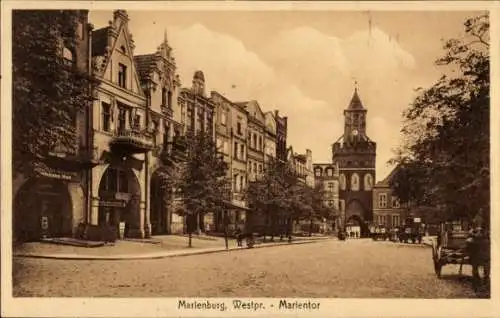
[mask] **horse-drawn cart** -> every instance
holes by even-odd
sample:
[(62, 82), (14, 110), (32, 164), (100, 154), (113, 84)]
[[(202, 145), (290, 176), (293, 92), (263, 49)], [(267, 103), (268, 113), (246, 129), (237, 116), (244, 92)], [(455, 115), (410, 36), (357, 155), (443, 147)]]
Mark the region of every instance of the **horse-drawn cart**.
[(441, 278), (442, 267), (449, 264), (456, 264), (460, 265), (459, 274), (462, 275), (462, 268), (464, 264), (472, 266), (473, 271), (474, 282), (478, 282), (480, 279), (478, 267), (483, 267), (484, 279), (489, 279), (490, 260), (489, 239), (488, 235), (479, 229), (468, 231), (459, 223), (443, 223), (441, 225), (437, 240), (432, 242), (432, 254), (435, 272), (438, 278)]

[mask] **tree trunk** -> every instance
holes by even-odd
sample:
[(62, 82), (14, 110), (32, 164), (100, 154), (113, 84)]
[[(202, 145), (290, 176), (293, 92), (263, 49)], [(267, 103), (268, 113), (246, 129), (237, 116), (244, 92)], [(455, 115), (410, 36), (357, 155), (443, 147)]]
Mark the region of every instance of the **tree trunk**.
[(309, 234), (308, 234), (310, 238), (312, 236), (313, 220), (313, 219), (311, 215), (309, 215)]
[(192, 233), (190, 230), (188, 233), (188, 247), (191, 248), (192, 248)]
[(227, 210), (224, 210), (223, 213), (224, 217), (223, 215), (224, 222), (223, 220), (224, 226), (224, 232), (225, 246), (227, 251), (228, 249), (228, 225)]

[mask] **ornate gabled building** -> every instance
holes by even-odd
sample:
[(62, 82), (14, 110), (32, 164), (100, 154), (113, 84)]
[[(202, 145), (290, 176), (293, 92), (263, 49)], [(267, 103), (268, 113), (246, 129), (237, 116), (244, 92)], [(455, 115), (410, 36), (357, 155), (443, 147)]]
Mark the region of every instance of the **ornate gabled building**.
[(287, 152), (287, 162), (298, 177), (300, 182), (301, 182), (307, 186), (313, 188), (314, 186), (314, 176), (312, 158), (312, 151), (306, 148), (306, 153), (304, 154), (295, 153), (292, 146), (289, 146)]
[[(313, 163), (314, 174), (314, 178), (315, 186), (323, 190), (323, 205), (330, 208), (339, 209), (339, 167), (331, 163)], [(335, 225), (338, 229), (339, 223), (338, 218), (335, 222)]]
[(360, 99), (356, 87), (348, 108), (344, 110), (344, 134), (332, 145), (332, 163), (339, 166), (339, 197), (342, 226), (353, 223), (361, 227), (362, 235), (368, 234), (368, 228), (367, 223), (373, 220), (373, 209), (372, 205), (373, 187), (375, 176), (376, 150), (376, 143), (371, 140), (367, 135), (366, 130), (366, 121), (367, 111), (364, 107)]
[(277, 154), (276, 149), (277, 136), (276, 129), (277, 124), (276, 123), (276, 119), (273, 112), (269, 111), (265, 113), (265, 123), (264, 146), (264, 163), (269, 162), (276, 159)]
[(204, 74), (200, 69), (194, 73), (191, 88), (183, 88), (180, 93), (179, 101), (179, 105), (181, 112), (181, 121), (184, 125), (186, 135), (196, 135), (202, 132), (210, 134), (214, 137), (214, 121), (215, 103), (206, 95), (205, 78)]
[(287, 163), (287, 130), (288, 118), (285, 116), (280, 116), (278, 110), (275, 110), (274, 116), (276, 123), (276, 157), (279, 162)]
[(248, 124), (247, 133), (247, 167), (248, 181), (253, 181), (263, 174), (264, 170), (264, 165), (265, 159), (264, 155), (265, 143), (265, 116), (261, 109), (261, 108), (257, 101), (253, 100), (252, 101), (235, 103), (239, 106), (243, 108), (247, 111), (247, 120)]
[(108, 27), (96, 30), (92, 33), (92, 54), (93, 76), (98, 82), (95, 92), (92, 119), (93, 127), (92, 144), (96, 149), (100, 163), (91, 170), (92, 185), (91, 190), (92, 204), (90, 214), (90, 224), (100, 225), (117, 226), (121, 222), (125, 222), (125, 237), (144, 237), (150, 234), (148, 187), (149, 181), (147, 155), (155, 146), (152, 130), (148, 126), (148, 99), (142, 87), (134, 61), (134, 42), (128, 28), (129, 16), (124, 10), (116, 10)]
[(165, 32), (164, 40), (154, 53), (134, 56), (134, 59), (142, 88), (146, 97), (148, 111), (146, 119), (147, 125), (152, 133), (154, 149), (146, 154), (146, 167), (149, 183), (147, 187), (149, 206), (149, 210), (146, 214), (146, 218), (151, 223), (151, 235), (161, 234), (182, 233), (184, 225), (183, 217), (177, 214), (176, 207), (179, 202), (169, 185), (171, 180), (177, 177), (175, 172), (179, 169), (178, 163), (186, 149), (186, 142), (183, 138), (184, 129), (181, 123), (181, 111), (178, 102), (181, 84), (179, 77), (176, 72), (177, 68), (173, 53)]

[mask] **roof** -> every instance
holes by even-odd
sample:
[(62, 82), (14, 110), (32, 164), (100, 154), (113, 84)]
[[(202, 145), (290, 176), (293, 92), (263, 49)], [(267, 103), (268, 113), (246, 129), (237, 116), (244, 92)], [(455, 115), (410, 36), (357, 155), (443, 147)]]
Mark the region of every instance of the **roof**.
[(360, 110), (364, 109), (364, 108), (358, 94), (357, 89), (356, 87), (355, 90), (349, 105), (348, 109), (356, 109)]
[(140, 55), (134, 56), (135, 66), (136, 64), (136, 70), (138, 74), (141, 79), (146, 76), (148, 75), (151, 66), (154, 62), (155, 54), (146, 54), (144, 55)]
[(110, 27), (106, 27), (92, 31), (92, 56), (100, 56), (104, 55), (106, 47), (107, 47), (108, 43), (108, 31)]
[(390, 182), (399, 168), (401, 166), (397, 165), (398, 166), (394, 167), (392, 171), (382, 180), (378, 182), (377, 182), (375, 186), (386, 186), (386, 187), (390, 186)]

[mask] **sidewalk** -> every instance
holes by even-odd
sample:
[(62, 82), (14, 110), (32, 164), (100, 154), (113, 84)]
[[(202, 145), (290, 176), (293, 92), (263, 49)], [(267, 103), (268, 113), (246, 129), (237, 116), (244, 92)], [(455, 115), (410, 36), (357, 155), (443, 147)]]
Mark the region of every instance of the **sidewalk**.
[[(100, 247), (90, 248), (49, 244), (36, 242), (31, 243), (27, 243), (20, 247), (14, 249), (13, 253), (14, 257), (21, 257), (55, 259), (80, 260), (125, 260), (158, 259), (172, 257), (206, 254), (228, 251), (243, 250), (247, 250), (245, 242), (243, 247), (237, 247), (236, 241), (232, 238), (228, 242), (229, 247), (226, 251), (224, 238), (211, 238), (193, 236), (192, 241), (192, 248), (187, 247), (188, 241), (188, 237), (180, 236), (170, 235), (166, 236), (155, 237), (151, 240), (122, 240), (115, 243)], [(254, 248), (261, 248), (279, 246), (284, 246), (292, 244), (301, 244), (314, 243), (334, 238), (328, 237), (296, 237), (290, 244), (285, 240), (283, 241), (265, 242), (254, 245)]]

